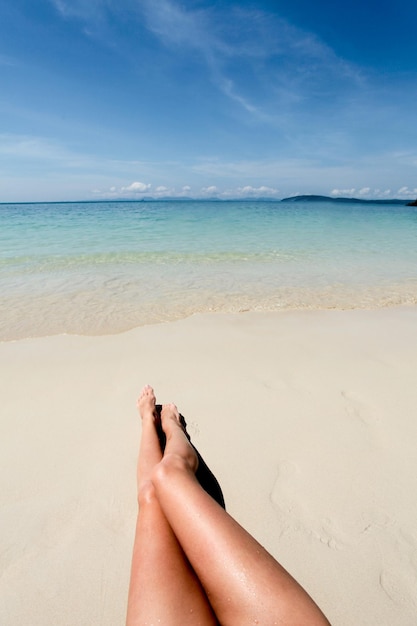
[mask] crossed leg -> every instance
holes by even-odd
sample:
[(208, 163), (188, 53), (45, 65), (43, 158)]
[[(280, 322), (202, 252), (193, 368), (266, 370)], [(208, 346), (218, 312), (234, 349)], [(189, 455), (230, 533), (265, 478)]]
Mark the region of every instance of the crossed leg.
[(142, 418), (142, 433), (137, 470), (139, 510), (134, 543), (126, 626), (142, 626), (156, 624), (167, 626), (216, 626), (217, 621), (205, 594), (158, 502), (151, 479), (152, 471), (162, 458), (162, 454), (155, 426), (155, 398), (153, 389), (147, 385), (142, 391), (138, 400), (138, 408)]
[(194, 570), (220, 623), (224, 626), (241, 626), (257, 624), (267, 626), (275, 624), (290, 626), (329, 626), (329, 622), (308, 594), (272, 556), (223, 509), (202, 489), (195, 476), (197, 458), (180, 425), (177, 408), (173, 404), (164, 406), (161, 416), (162, 424), (167, 440), (163, 459), (154, 467), (151, 477), (158, 501), (165, 516)]

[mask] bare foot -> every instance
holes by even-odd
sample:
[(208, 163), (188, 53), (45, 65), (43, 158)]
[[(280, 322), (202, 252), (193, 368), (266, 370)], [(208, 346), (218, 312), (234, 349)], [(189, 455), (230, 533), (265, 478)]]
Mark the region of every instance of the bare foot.
[(168, 404), (162, 406), (161, 415), (162, 428), (166, 436), (166, 444), (164, 457), (171, 455), (181, 458), (185, 462), (188, 469), (195, 473), (198, 466), (198, 458), (196, 453), (185, 434), (180, 421), (180, 416), (177, 408), (175, 404)]
[(153, 388), (150, 385), (146, 385), (142, 390), (138, 398), (137, 403), (137, 407), (139, 411), (140, 415), (142, 419), (155, 419), (155, 410), (156, 400)]

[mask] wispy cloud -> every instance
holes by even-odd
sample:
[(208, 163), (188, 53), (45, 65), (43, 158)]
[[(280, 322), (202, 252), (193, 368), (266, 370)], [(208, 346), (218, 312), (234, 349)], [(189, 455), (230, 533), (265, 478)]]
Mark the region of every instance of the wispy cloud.
[(179, 4), (168, 0), (160, 0), (156, 3), (151, 0), (140, 0), (138, 4), (141, 7), (147, 23), (148, 28), (166, 45), (185, 46), (197, 50), (207, 50), (212, 47), (214, 40), (208, 33), (208, 28), (209, 24), (207, 11), (199, 10), (188, 10)]
[(62, 146), (58, 142), (41, 137), (26, 135), (6, 134), (0, 134), (0, 155), (12, 158), (16, 157), (20, 159), (31, 159), (60, 161), (64, 160), (73, 159), (75, 155)]
[(144, 27), (158, 40), (162, 47), (176, 53), (176, 63), (188, 63), (189, 59), (198, 60), (206, 69), (213, 85), (243, 112), (260, 121), (281, 124), (283, 111), (292, 112), (294, 107), (305, 106), (308, 101), (314, 107), (314, 101), (327, 93), (329, 103), (340, 93), (361, 85), (365, 79), (360, 70), (339, 57), (312, 33), (305, 32), (276, 15), (254, 8), (241, 7), (237, 4), (219, 8), (211, 3), (181, 3), (176, 0), (72, 0), (50, 0), (64, 18), (77, 18), (83, 20), (86, 26), (96, 36), (101, 24), (103, 39), (111, 46), (111, 33), (117, 39), (117, 29), (112, 27), (111, 14), (128, 19), (139, 30)]
[(98, 19), (102, 15), (109, 3), (105, 0), (50, 0), (60, 14), (66, 18), (72, 17), (79, 18), (86, 20)]
[(276, 107), (292, 106), (323, 95), (324, 87), (330, 96), (341, 89), (364, 83), (364, 76), (360, 70), (337, 56), (333, 51), (313, 34), (302, 31), (281, 18), (263, 11), (233, 6), (227, 9), (223, 8), (220, 16), (213, 7), (209, 10), (187, 9), (173, 0), (164, 0), (157, 2), (150, 0), (141, 0), (148, 28), (158, 37), (165, 46), (180, 48), (200, 54), (210, 71), (212, 80), (223, 93), (249, 113), (265, 121), (272, 121)]
[(13, 160), (22, 164), (30, 162), (40, 168), (45, 167), (48, 171), (65, 170), (69, 175), (71, 171), (77, 172), (81, 170), (90, 175), (96, 171), (105, 172), (121, 173), (141, 169), (153, 170), (154, 164), (133, 160), (122, 160), (110, 159), (100, 155), (91, 154), (71, 148), (66, 144), (59, 141), (45, 137), (5, 133), (0, 135), (0, 157), (4, 171)]

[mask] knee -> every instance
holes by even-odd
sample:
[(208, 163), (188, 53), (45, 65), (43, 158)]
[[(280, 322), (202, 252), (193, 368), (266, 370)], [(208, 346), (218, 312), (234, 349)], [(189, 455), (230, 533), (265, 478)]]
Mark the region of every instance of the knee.
[(190, 467), (185, 458), (176, 454), (166, 454), (162, 460), (154, 469), (152, 475), (152, 483), (157, 486), (167, 482), (174, 476), (184, 472), (190, 472)]
[(156, 495), (155, 488), (151, 480), (145, 480), (140, 486), (138, 490), (138, 503), (140, 508), (145, 505), (154, 503), (156, 499)]

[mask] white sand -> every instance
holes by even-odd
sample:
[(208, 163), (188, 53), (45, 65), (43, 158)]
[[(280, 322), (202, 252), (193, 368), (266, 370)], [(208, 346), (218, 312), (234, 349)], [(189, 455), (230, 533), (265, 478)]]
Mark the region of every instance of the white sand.
[(0, 618), (1, 626), (123, 626), (136, 511), (135, 466), (140, 427), (135, 408), (135, 397), (144, 383), (152, 383), (161, 402), (175, 401), (187, 419), (192, 437), (222, 484), (229, 511), (297, 577), (326, 612), (334, 626), (413, 626), (417, 623), (417, 308), (372, 311), (312, 312), (197, 316), (178, 322), (140, 328), (122, 335), (99, 337), (60, 336), (0, 344), (0, 380), (2, 407), (0, 442), (0, 535), (1, 539)]

